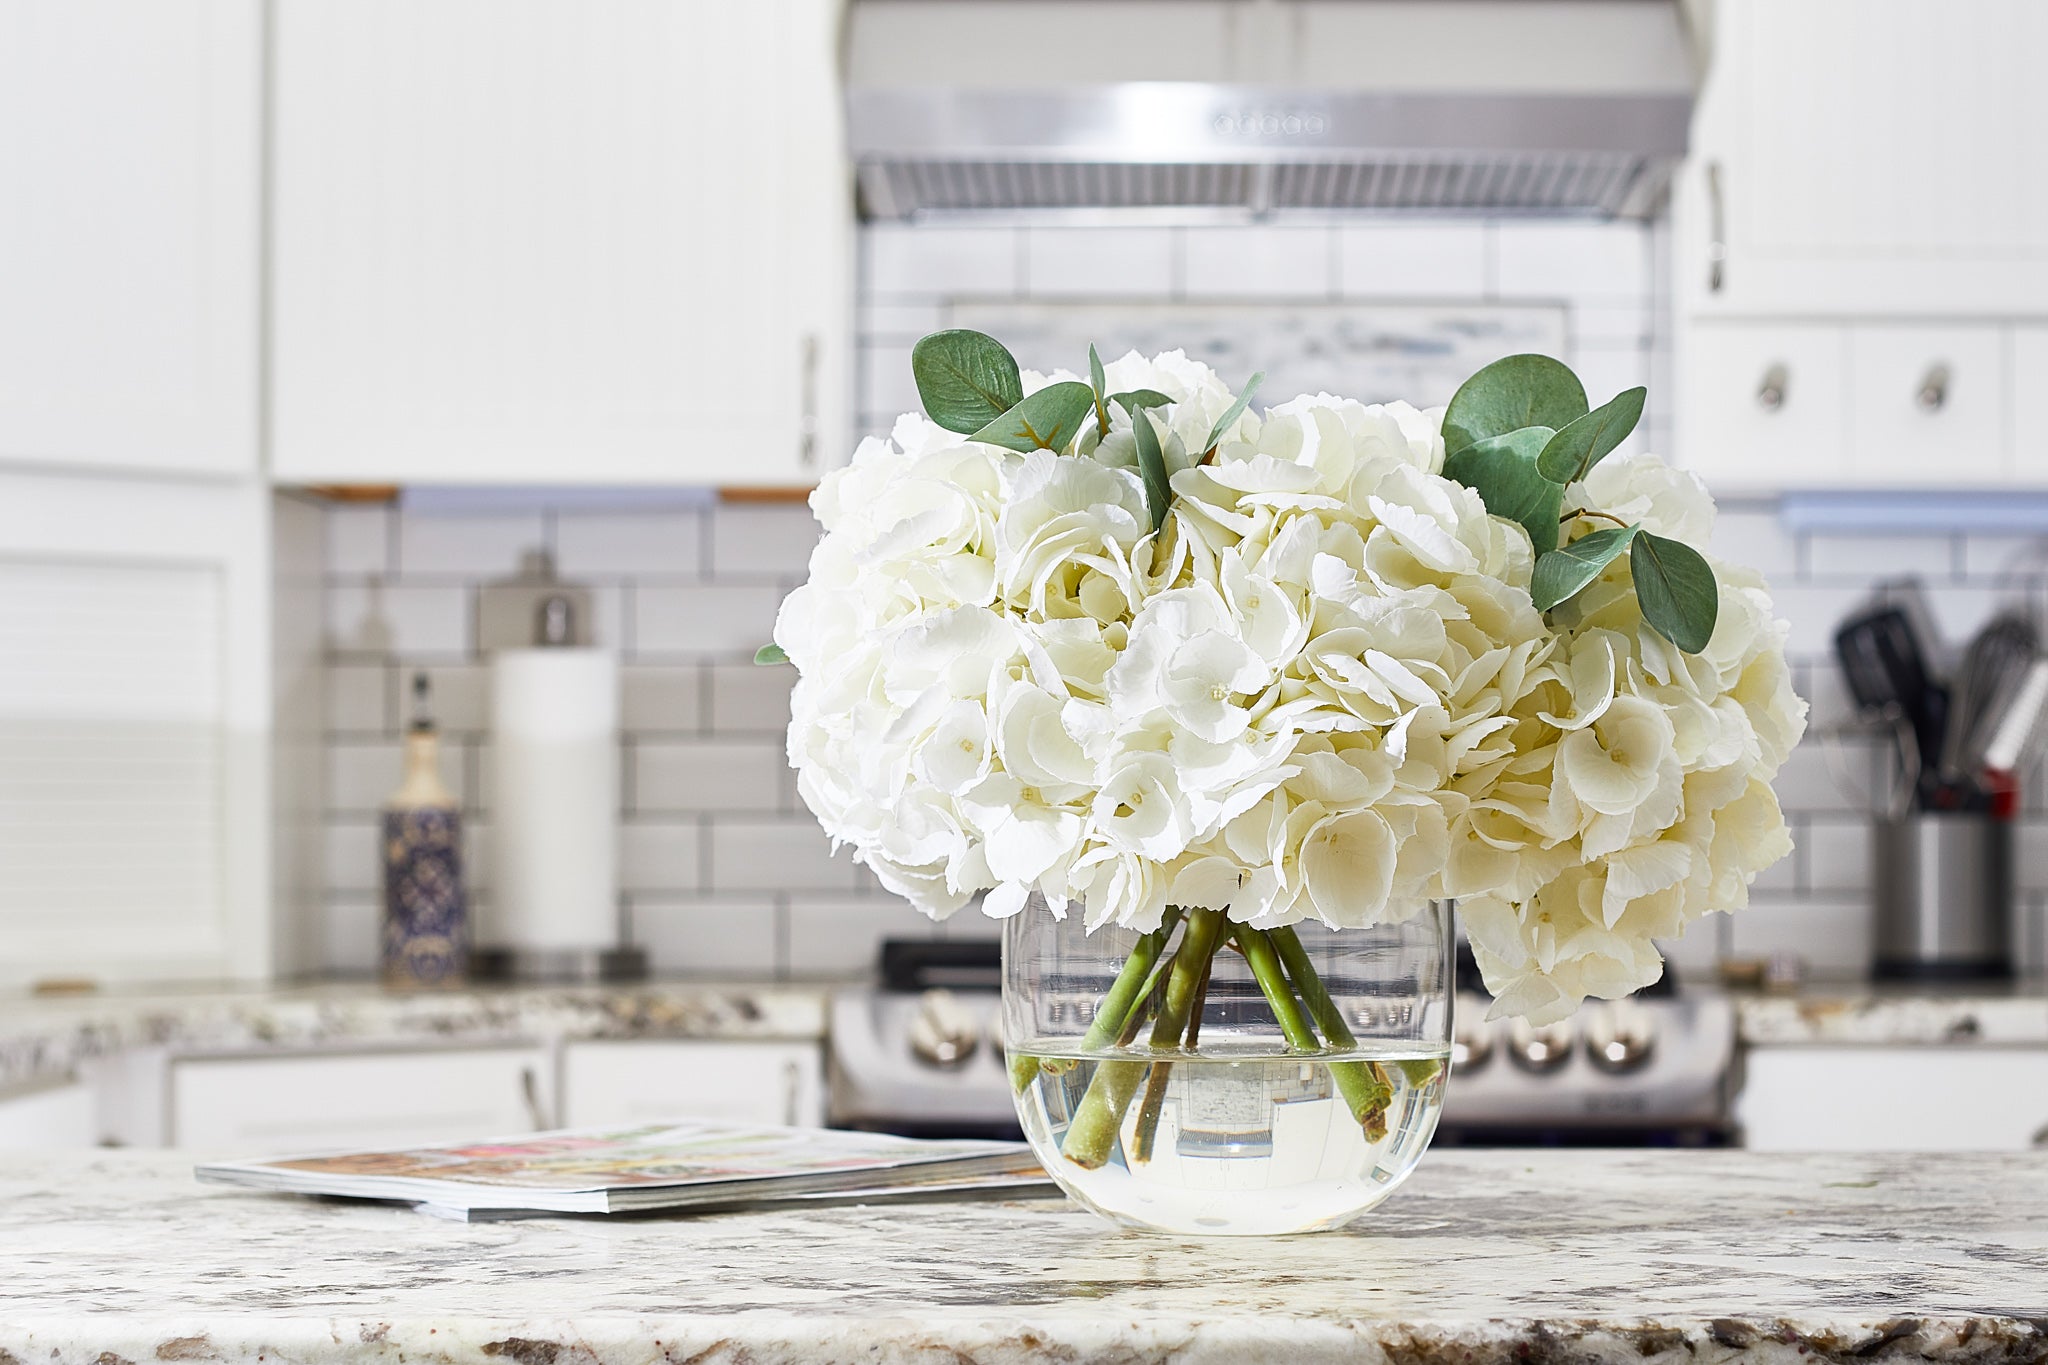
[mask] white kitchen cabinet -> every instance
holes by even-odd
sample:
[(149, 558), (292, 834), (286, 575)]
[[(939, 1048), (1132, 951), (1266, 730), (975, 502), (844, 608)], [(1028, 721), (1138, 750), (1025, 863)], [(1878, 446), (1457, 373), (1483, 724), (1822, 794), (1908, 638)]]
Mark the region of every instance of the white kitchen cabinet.
[(1848, 341), (1844, 329), (1831, 324), (1702, 322), (1686, 332), (1678, 359), (1685, 386), (1680, 405), (1685, 463), (1720, 489), (1730, 485), (1816, 486), (1840, 482), (1849, 475), (1846, 437)]
[(0, 1150), (34, 1148), (64, 1148), (96, 1145), (98, 1139), (96, 1098), (91, 1087), (74, 1079), (11, 1094), (0, 1094)]
[(336, 1055), (256, 1056), (175, 1059), (170, 1065), (170, 1145), (251, 1156), (350, 1147), (371, 1148), (494, 1137), (554, 1127), (552, 1054), (537, 1046), (469, 1050)]
[(1675, 272), (1682, 308), (1699, 314), (1971, 317), (2048, 312), (2048, 180), (2030, 171), (2048, 161), (2048, 102), (2039, 98), (2039, 72), (2048, 47), (2048, 6), (2026, 0), (1717, 0), (1711, 38), (1712, 62), (1696, 114), (1692, 154), (1678, 181)]
[(2006, 431), (2008, 404), (2005, 330), (1995, 325), (1856, 324), (1849, 327), (1849, 369), (1856, 396), (1848, 411), (1849, 468), (1853, 477), (1866, 485), (2001, 484), (2012, 474)]
[(812, 1126), (823, 1122), (823, 1090), (820, 1048), (812, 1043), (753, 1041), (580, 1041), (564, 1047), (563, 1118), (570, 1127), (676, 1119), (710, 1119), (763, 1124)]
[(261, 99), (261, 0), (0, 0), (0, 462), (210, 474), (256, 473), (258, 463)]
[(2009, 1151), (2048, 1146), (2048, 1048), (1775, 1046), (1750, 1049), (1735, 1110), (1745, 1146), (1759, 1150)]
[(2032, 406), (2042, 394), (2048, 394), (2048, 324), (2017, 324), (2010, 329), (2009, 367), (2011, 464), (2015, 482), (2023, 485), (2048, 486), (2048, 426), (2040, 422)]
[(837, 64), (840, 0), (754, 0), (746, 5), (626, 0), (594, 7), (563, 0), (279, 0), (275, 6), (272, 467), (281, 480), (308, 482), (807, 484), (842, 437), (851, 332), (852, 185), (844, 154)]
[(54, 976), (112, 981), (268, 976), (272, 967), (268, 740), (271, 712), (269, 490), (257, 484), (0, 471), (0, 783), (0, 989)]

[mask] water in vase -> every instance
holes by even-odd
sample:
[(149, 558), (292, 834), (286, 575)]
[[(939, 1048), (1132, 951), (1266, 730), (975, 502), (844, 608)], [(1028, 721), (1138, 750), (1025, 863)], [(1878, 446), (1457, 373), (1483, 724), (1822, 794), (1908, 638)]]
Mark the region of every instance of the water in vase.
[(1013, 1057), (1013, 1075), (1025, 1082), (1018, 1106), (1026, 1136), (1046, 1169), (1071, 1195), (1118, 1222), (1196, 1235), (1262, 1235), (1336, 1226), (1383, 1199), (1411, 1172), (1426, 1148), (1440, 1113), (1449, 1058), (1443, 1050), (1359, 1048), (1290, 1054), (1265, 1051), (1184, 1054), (1134, 1047), (1080, 1055), (1049, 1043), (1044, 1053), (1029, 1047)]

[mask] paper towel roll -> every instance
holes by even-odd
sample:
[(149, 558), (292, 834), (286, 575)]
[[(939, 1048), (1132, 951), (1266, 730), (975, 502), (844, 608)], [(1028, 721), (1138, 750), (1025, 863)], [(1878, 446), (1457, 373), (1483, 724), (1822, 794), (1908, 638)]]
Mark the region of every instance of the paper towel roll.
[(491, 678), (492, 781), (490, 785), (491, 863), (490, 910), (482, 939), (491, 946), (526, 950), (611, 948), (618, 945), (619, 688), (616, 658), (609, 650), (549, 647), (500, 651), (493, 656)]

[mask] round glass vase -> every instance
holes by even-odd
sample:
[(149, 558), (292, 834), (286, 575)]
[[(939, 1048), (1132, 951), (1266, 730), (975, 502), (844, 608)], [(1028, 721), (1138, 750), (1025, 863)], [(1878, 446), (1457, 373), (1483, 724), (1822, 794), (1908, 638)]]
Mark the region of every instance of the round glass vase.
[(1423, 904), (1401, 921), (1335, 932), (1314, 921), (1268, 931), (1233, 924), (1219, 911), (1169, 912), (1162, 929), (1150, 935), (1108, 924), (1089, 934), (1078, 912), (1056, 920), (1037, 898), (1004, 924), (1003, 1036), (1022, 1130), (1047, 1171), (1074, 1199), (1121, 1226), (1193, 1235), (1272, 1235), (1338, 1228), (1385, 1199), (1415, 1167), (1435, 1130), (1449, 1065), (1454, 955), (1450, 903)]

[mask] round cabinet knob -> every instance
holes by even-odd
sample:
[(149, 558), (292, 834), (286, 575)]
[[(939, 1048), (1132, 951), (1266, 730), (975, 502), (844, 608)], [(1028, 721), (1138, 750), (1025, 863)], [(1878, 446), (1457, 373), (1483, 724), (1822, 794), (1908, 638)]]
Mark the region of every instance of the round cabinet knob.
[(921, 1061), (934, 1068), (949, 1069), (963, 1065), (977, 1049), (981, 1030), (975, 1018), (949, 990), (932, 990), (924, 993), (917, 1013), (909, 1029), (911, 1051)]
[(1600, 1070), (1617, 1074), (1635, 1070), (1647, 1063), (1654, 1049), (1656, 1024), (1648, 1012), (1633, 1001), (1621, 1000), (1591, 1011), (1587, 1023), (1585, 1043), (1589, 1060)]
[(1527, 1071), (1540, 1074), (1554, 1070), (1563, 1065), (1569, 1058), (1574, 1038), (1574, 1028), (1570, 1019), (1539, 1027), (1518, 1018), (1511, 1027), (1507, 1055), (1518, 1066)]
[(1929, 413), (1938, 412), (1945, 406), (1952, 380), (1951, 370), (1947, 364), (1938, 362), (1930, 366), (1915, 393), (1916, 404), (1922, 410)]
[(1788, 367), (1782, 363), (1774, 363), (1767, 369), (1757, 391), (1756, 401), (1765, 411), (1774, 412), (1782, 408), (1785, 404), (1789, 382)]
[(1471, 1071), (1483, 1067), (1492, 1057), (1494, 1050), (1494, 1029), (1483, 1020), (1485, 1005), (1481, 1000), (1461, 998), (1458, 1008), (1459, 1021), (1454, 1028), (1451, 1049), (1451, 1066), (1453, 1071)]

